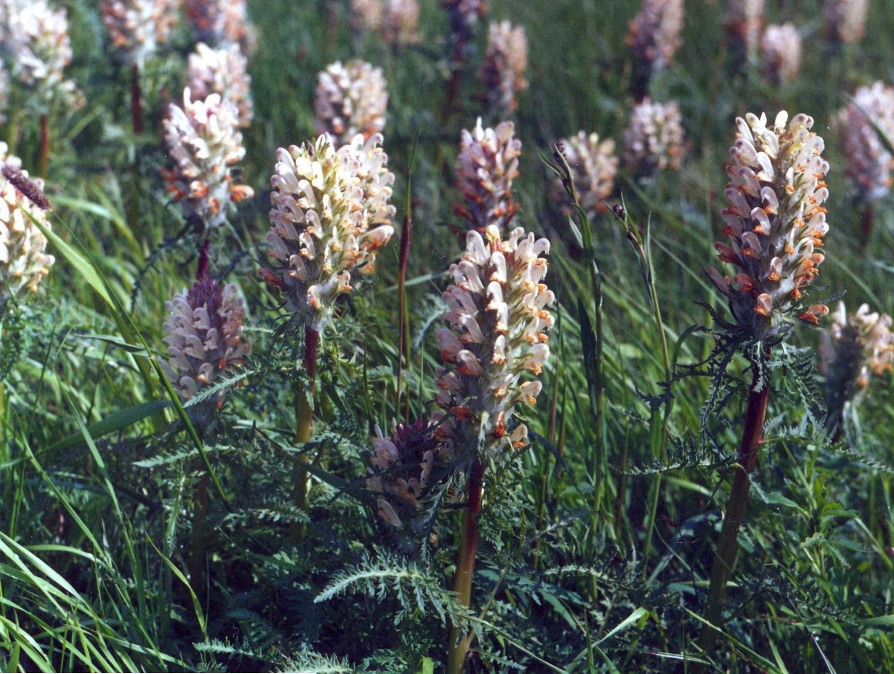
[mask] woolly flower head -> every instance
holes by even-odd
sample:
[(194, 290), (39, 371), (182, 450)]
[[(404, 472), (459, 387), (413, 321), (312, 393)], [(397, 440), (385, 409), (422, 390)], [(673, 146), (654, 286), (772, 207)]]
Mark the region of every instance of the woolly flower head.
[[(177, 294), (166, 305), (168, 316), (164, 324), (165, 340), (168, 346), (168, 359), (162, 364), (166, 374), (183, 401), (189, 400), (203, 389), (213, 384), (226, 372), (243, 363), (250, 347), (242, 340), (243, 303), (234, 284), (222, 286), (208, 277), (197, 281), (192, 287)], [(224, 395), (222, 391), (212, 399), (218, 408), (223, 404)]]
[(311, 327), (319, 331), (331, 315), (338, 297), (351, 291), (352, 272), (367, 274), (373, 273), (376, 251), (390, 240), (394, 230), (390, 223), (396, 210), (389, 203), (394, 175), (387, 170), (387, 156), (380, 146), (382, 137), (376, 133), (366, 141), (358, 134), (350, 144), (337, 148), (330, 136), (323, 134), (312, 144), (277, 149), (270, 218), (272, 227), (268, 235), (270, 268), (262, 273), (285, 291), (287, 308), (297, 313)]
[(247, 60), (237, 44), (228, 44), (215, 49), (203, 43), (199, 43), (188, 59), (187, 86), (196, 100), (203, 99), (215, 92), (236, 106), (238, 113), (238, 126), (243, 127), (249, 126), (253, 116), (253, 105), (250, 92), (251, 78), (247, 71)]
[(43, 277), (47, 275), (55, 260), (53, 256), (45, 254), (47, 241), (43, 234), (32, 222), (32, 218), (47, 228), (51, 228), (44, 209), (49, 207), (42, 194), (43, 182), (38, 179), (31, 181), (26, 173), (20, 170), (21, 162), (19, 158), (8, 154), (7, 144), (0, 142), (0, 163), (4, 167), (0, 179), (0, 317), (9, 301), (26, 291), (34, 292)]
[(141, 65), (157, 51), (159, 45), (167, 42), (174, 20), (174, 7), (171, 0), (103, 0), (101, 6), (102, 19), (108, 33), (111, 44), (122, 53), (124, 61), (131, 65)]
[(774, 84), (783, 84), (793, 81), (797, 76), (800, 66), (802, 51), (802, 40), (796, 27), (790, 23), (779, 25), (768, 25), (761, 40), (762, 55), (761, 60), (761, 69), (764, 76), (768, 81)]
[[(615, 143), (612, 139), (601, 140), (596, 133), (587, 134), (580, 130), (577, 135), (561, 141), (562, 151), (568, 163), (581, 206), (589, 219), (593, 218), (600, 209), (604, 208), (604, 200), (610, 196), (614, 188), (614, 182), (618, 166), (618, 159), (615, 153)], [(570, 216), (571, 210), (566, 193), (560, 179), (556, 176), (554, 188), (554, 199), (563, 204), (563, 208)]]
[(678, 104), (674, 101), (665, 104), (654, 102), (646, 98), (632, 110), (629, 126), (624, 135), (625, 149), (625, 161), (638, 175), (652, 176), (659, 170), (679, 170), (685, 153), (682, 117)]
[(519, 207), (512, 200), (512, 182), (519, 174), (518, 165), (522, 142), (514, 137), (514, 123), (502, 121), (495, 129), (483, 128), (480, 117), (472, 132), (464, 129), (461, 133), (460, 150), (455, 171), (457, 185), (464, 201), (464, 206), (456, 206), (457, 212), (467, 219), (472, 227), (483, 233), (488, 226), (493, 225), (501, 232), (507, 230)]
[(542, 384), (536, 379), (549, 355), (547, 331), (555, 320), (546, 308), (554, 302), (554, 295), (543, 282), (547, 269), (548, 239), (538, 239), (517, 227), (504, 240), (497, 227), (491, 225), (483, 235), (474, 230), (468, 231), (465, 253), (450, 269), (453, 282), (442, 295), (448, 309), (444, 314), (448, 327), (438, 330), (437, 338), (444, 367), (437, 380), (440, 413), (435, 415), (436, 433), (451, 455), (462, 460), (479, 447), (493, 457), (503, 449), (524, 446), (528, 431), (523, 424), (510, 433), (508, 429), (517, 403), (534, 404)]
[(237, 43), (245, 53), (250, 54), (256, 50), (257, 44), (256, 29), (249, 19), (245, 0), (186, 0), (185, 7), (186, 17), (196, 36), (197, 40), (213, 46), (219, 46), (229, 43)]
[(852, 100), (839, 115), (839, 125), (846, 164), (845, 173), (855, 185), (859, 200), (869, 203), (887, 194), (892, 182), (891, 170), (894, 160), (879, 138), (876, 127), (890, 138), (894, 138), (894, 89), (877, 80), (871, 87), (862, 87), (857, 90)]
[(237, 128), (238, 121), (236, 107), (215, 93), (202, 100), (193, 101), (191, 91), (187, 88), (184, 92), (183, 108), (171, 103), (168, 116), (164, 123), (164, 135), (169, 154), (176, 164), (172, 170), (163, 170), (163, 176), (174, 199), (182, 203), (186, 217), (199, 217), (207, 228), (218, 226), (224, 222), (229, 212), (235, 209), (235, 202), (252, 197), (254, 193), (250, 186), (234, 183), (233, 168), (244, 156), (245, 151), (242, 145), (242, 137)]
[(868, 0), (826, 0), (824, 7), (824, 12), (828, 28), (833, 40), (846, 44), (858, 43), (864, 35), (868, 4)]
[(752, 64), (756, 63), (761, 37), (763, 30), (765, 0), (729, 0), (724, 28), (729, 38), (731, 46), (739, 57)]
[(339, 62), (333, 63), (319, 73), (315, 96), (315, 126), (317, 134), (329, 133), (339, 145), (349, 143), (358, 133), (367, 138), (384, 130), (388, 95), (385, 80), (381, 69), (357, 58), (343, 65)]
[(366, 30), (379, 32), (384, 42), (389, 45), (414, 43), (419, 41), (418, 28), (420, 8), (417, 0), (351, 0), (352, 23), (357, 30)]
[(636, 63), (650, 74), (663, 70), (672, 63), (674, 55), (680, 46), (684, 15), (682, 0), (644, 0), (640, 11), (629, 24), (626, 42), (632, 49)]
[(438, 458), (439, 444), (434, 433), (434, 426), (427, 420), (421, 419), (411, 424), (397, 423), (391, 436), (385, 436), (379, 426), (375, 427), (376, 435), (372, 440), (373, 452), (370, 458), (371, 466), (368, 470), (369, 476), (366, 481), (367, 488), (382, 495), (377, 500), (377, 510), (382, 519), (396, 527), (404, 526), (400, 515), (411, 518), (421, 509), (422, 501), (430, 484), (433, 469), (442, 463)]
[(724, 232), (730, 243), (716, 243), (720, 259), (735, 266), (737, 271), (731, 280), (709, 267), (708, 274), (715, 285), (729, 299), (730, 309), (740, 328), (752, 339), (772, 344), (782, 341), (792, 329), (794, 317), (813, 323), (829, 311), (824, 305), (813, 305), (806, 309), (799, 308), (803, 290), (818, 275), (818, 267), (825, 257), (819, 251), (828, 228), (824, 203), (829, 196), (823, 179), (830, 166), (821, 156), (824, 146), (822, 138), (810, 131), (814, 119), (799, 113), (790, 122), (785, 111), (778, 114), (773, 125), (768, 128), (765, 114), (758, 117), (751, 113), (738, 119), (735, 145), (730, 150), (730, 163), (726, 169), (729, 179), (726, 190), (727, 206), (723, 212)]
[(498, 23), (490, 23), (483, 75), (486, 89), (489, 109), (499, 117), (505, 118), (513, 113), (517, 108), (517, 94), (529, 87), (525, 76), (528, 65), (528, 47), (526, 33), (522, 26), (513, 26), (508, 20)]

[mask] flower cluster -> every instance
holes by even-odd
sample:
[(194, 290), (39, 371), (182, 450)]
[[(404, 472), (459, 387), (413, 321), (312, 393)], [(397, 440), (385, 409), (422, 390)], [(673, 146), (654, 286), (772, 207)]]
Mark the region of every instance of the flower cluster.
[(483, 233), (486, 227), (493, 224), (501, 233), (507, 230), (518, 209), (512, 198), (512, 182), (519, 174), (518, 165), (522, 142), (514, 137), (514, 123), (502, 122), (494, 129), (483, 129), (480, 117), (472, 132), (464, 129), (461, 133), (460, 150), (455, 171), (457, 184), (465, 205), (455, 207), (458, 213), (468, 220), (472, 227)]
[(455, 69), (465, 62), (469, 46), (474, 36), (474, 29), (480, 19), (487, 11), (486, 0), (442, 0), (441, 5), (447, 13), (450, 30), (450, 34), (448, 40), (449, 58), (451, 69)]
[(228, 44), (218, 48), (212, 48), (200, 42), (188, 59), (187, 85), (192, 95), (198, 100), (207, 98), (211, 93), (216, 93), (236, 106), (238, 113), (238, 127), (248, 127), (253, 117), (253, 105), (250, 92), (251, 78), (247, 71), (247, 60), (237, 44)]
[[(192, 287), (177, 294), (166, 305), (168, 316), (164, 324), (165, 341), (168, 346), (168, 357), (162, 367), (183, 401), (187, 401), (196, 395), (200, 390), (209, 386), (224, 373), (242, 364), (249, 351), (249, 345), (242, 340), (243, 303), (234, 284), (223, 286), (207, 277), (197, 281)], [(220, 392), (213, 399), (218, 408), (223, 405), (224, 393)]]
[(805, 310), (800, 307), (803, 290), (818, 275), (818, 267), (825, 257), (819, 251), (828, 228), (823, 204), (829, 195), (823, 179), (830, 166), (821, 156), (824, 146), (822, 138), (810, 131), (814, 119), (801, 113), (789, 121), (785, 111), (778, 114), (772, 127), (768, 127), (765, 114), (758, 117), (751, 113), (737, 120), (736, 143), (730, 150), (730, 163), (726, 168), (729, 180), (726, 191), (727, 207), (723, 212), (724, 232), (730, 243), (716, 243), (720, 260), (735, 265), (737, 273), (730, 279), (709, 267), (708, 274), (715, 285), (728, 299), (734, 319), (750, 338), (770, 344), (783, 340), (793, 328), (792, 316), (814, 323), (829, 310), (823, 305), (813, 305)]
[(168, 116), (164, 123), (164, 135), (169, 154), (175, 162), (175, 168), (162, 171), (173, 199), (181, 202), (187, 217), (197, 217), (208, 227), (215, 227), (223, 223), (236, 202), (253, 196), (254, 192), (248, 185), (234, 183), (234, 165), (245, 156), (241, 135), (237, 129), (237, 109), (228, 101), (224, 100), (217, 94), (211, 94), (206, 99), (193, 101), (188, 87), (184, 92), (183, 108), (171, 103)]
[(503, 449), (524, 446), (528, 429), (522, 424), (509, 431), (516, 403), (534, 404), (541, 389), (541, 382), (535, 378), (522, 381), (522, 375), (538, 377), (549, 355), (547, 331), (555, 320), (546, 308), (554, 302), (554, 295), (543, 282), (547, 269), (548, 239), (538, 239), (519, 228), (512, 231), (504, 241), (497, 226), (490, 225), (483, 236), (473, 229), (467, 233), (466, 249), (460, 260), (449, 269), (454, 283), (442, 294), (447, 307), (445, 319), (449, 327), (440, 329), (437, 334), (443, 368), (437, 380), (439, 412), (433, 417), (437, 424), (436, 434), (450, 456), (464, 461), (479, 448), (493, 457)]
[(824, 332), (820, 348), (820, 370), (826, 377), (827, 398), (829, 411), (838, 415), (846, 402), (854, 399), (867, 388), (873, 375), (879, 375), (891, 369), (894, 364), (894, 335), (891, 331), (892, 319), (887, 314), (871, 313), (867, 304), (862, 304), (855, 313), (848, 315), (843, 302), (839, 302), (838, 308), (833, 315), (833, 321), (828, 332)]
[(489, 109), (499, 118), (509, 117), (516, 109), (518, 104), (516, 96), (529, 86), (525, 76), (528, 64), (528, 49), (526, 33), (522, 26), (513, 26), (508, 20), (498, 23), (490, 23), (483, 75)]
[(186, 0), (185, 7), (186, 17), (194, 32), (197, 40), (213, 46), (235, 43), (247, 54), (253, 53), (257, 45), (256, 29), (247, 16), (247, 6), (245, 0)]
[(729, 38), (730, 44), (738, 59), (750, 64), (756, 63), (760, 40), (763, 30), (765, 0), (729, 0), (724, 28)]
[(761, 40), (761, 69), (764, 77), (771, 83), (777, 85), (793, 81), (797, 76), (800, 66), (802, 51), (802, 40), (796, 27), (791, 22), (780, 25), (768, 25)]
[(846, 163), (845, 173), (855, 185), (860, 201), (871, 202), (887, 194), (892, 182), (892, 168), (894, 160), (879, 138), (877, 128), (894, 140), (894, 89), (877, 80), (871, 87), (860, 87), (856, 92), (853, 99), (839, 115), (839, 124)]
[(845, 44), (853, 44), (859, 42), (864, 35), (868, 4), (868, 0), (826, 0), (824, 7), (824, 12), (829, 32), (834, 41)]
[(101, 6), (102, 19), (108, 33), (111, 44), (122, 53), (125, 64), (141, 66), (153, 54), (157, 51), (159, 45), (166, 42), (174, 22), (174, 9), (171, 0), (103, 0)]
[[(618, 167), (618, 159), (615, 153), (615, 143), (612, 139), (600, 140), (597, 133), (587, 134), (580, 130), (577, 135), (561, 141), (562, 152), (572, 172), (572, 177), (581, 207), (589, 219), (594, 218), (598, 211), (604, 208), (604, 200), (610, 196), (614, 188), (614, 182)], [(571, 215), (571, 208), (565, 195), (565, 190), (560, 179), (556, 176), (554, 194), (557, 201), (565, 204), (563, 208), (567, 214)]]
[(376, 251), (390, 240), (394, 230), (390, 223), (395, 213), (394, 207), (389, 205), (394, 175), (387, 170), (387, 156), (380, 146), (382, 137), (375, 133), (366, 142), (360, 134), (349, 144), (337, 149), (329, 135), (323, 134), (311, 145), (277, 149), (270, 218), (272, 227), (267, 236), (271, 264), (264, 276), (284, 289), (287, 306), (318, 332), (325, 325), (339, 296), (351, 291), (352, 272), (368, 274), (373, 272)]
[(315, 96), (315, 130), (317, 134), (329, 133), (339, 145), (349, 143), (358, 133), (367, 138), (384, 130), (388, 95), (385, 80), (381, 69), (358, 59), (347, 62), (344, 66), (341, 62), (333, 63), (319, 73)]
[(625, 161), (640, 176), (652, 176), (659, 170), (679, 170), (685, 153), (682, 117), (678, 104), (674, 101), (664, 104), (645, 99), (632, 110), (629, 128), (624, 133), (625, 151)]
[[(39, 179), (31, 181), (25, 172), (20, 171), (21, 161), (16, 157), (8, 154), (8, 146), (0, 141), (0, 163), (5, 168), (0, 176), (0, 317), (9, 301), (24, 291), (36, 291), (39, 283), (48, 273), (55, 260), (53, 256), (45, 254), (47, 241), (43, 234), (32, 222), (32, 218), (47, 228), (51, 228), (44, 209), (49, 206), (42, 196), (43, 182)], [(10, 181), (9, 175), (19, 179)]]
[(635, 96), (639, 101), (645, 93), (649, 81), (653, 75), (664, 70), (672, 63), (674, 55), (680, 46), (683, 23), (683, 0), (644, 0), (641, 10), (630, 22), (626, 42), (633, 52), (635, 67)]
[(387, 45), (398, 45), (414, 43), (419, 41), (418, 29), (420, 8), (417, 0), (352, 0), (351, 5), (352, 16), (354, 27), (359, 30), (366, 30), (378, 32)]

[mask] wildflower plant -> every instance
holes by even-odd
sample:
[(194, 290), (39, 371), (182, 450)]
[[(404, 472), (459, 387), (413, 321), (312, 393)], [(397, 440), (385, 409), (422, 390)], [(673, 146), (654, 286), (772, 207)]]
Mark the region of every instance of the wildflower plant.
[(215, 47), (233, 43), (238, 44), (244, 53), (249, 54), (253, 53), (257, 45), (256, 29), (249, 19), (245, 0), (185, 0), (185, 14), (188, 24), (192, 27), (196, 40)]
[(640, 11), (629, 24), (627, 39), (627, 44), (632, 50), (634, 59), (633, 92), (634, 99), (639, 102), (647, 95), (649, 84), (653, 77), (667, 68), (673, 61), (674, 55), (680, 46), (684, 15), (682, 0), (644, 0)]
[(823, 11), (826, 21), (828, 32), (834, 44), (840, 45), (845, 44), (856, 44), (863, 38), (864, 34), (868, 8), (869, 4), (868, 0), (824, 0)]
[(765, 0), (729, 0), (727, 4), (727, 11), (724, 26), (736, 64), (756, 65), (758, 56), (765, 17)]
[(247, 60), (237, 44), (227, 44), (214, 49), (203, 43), (198, 43), (188, 58), (187, 77), (187, 86), (196, 100), (203, 100), (213, 93), (235, 105), (238, 112), (238, 127), (249, 127), (253, 117), (253, 104), (251, 96), (251, 77), (248, 72)]
[(843, 154), (846, 160), (845, 173), (855, 187), (857, 199), (864, 204), (869, 204), (888, 194), (891, 186), (894, 158), (879, 136), (879, 131), (889, 138), (894, 138), (894, 89), (879, 80), (870, 85), (858, 88), (850, 102), (838, 115), (838, 120)]
[(167, 42), (174, 23), (173, 8), (168, 0), (103, 0), (100, 8), (103, 22), (111, 44), (119, 53), (126, 64), (142, 67), (146, 60), (156, 53), (160, 45)]
[(631, 113), (629, 125), (624, 135), (625, 161), (637, 176), (653, 177), (660, 171), (669, 170), (680, 171), (685, 153), (685, 137), (680, 108), (676, 101), (665, 103), (654, 102), (646, 97), (642, 102), (636, 105)]
[[(571, 175), (580, 205), (588, 219), (592, 220), (600, 211), (605, 209), (605, 200), (613, 193), (619, 160), (615, 153), (615, 142), (611, 139), (601, 139), (596, 132), (588, 134), (584, 131), (579, 131), (577, 135), (560, 141), (562, 153), (571, 171)], [(569, 216), (573, 215), (573, 210), (569, 204), (561, 176), (555, 175), (553, 192), (555, 201), (563, 204), (563, 211)]]
[(774, 85), (786, 84), (795, 80), (799, 71), (802, 53), (802, 40), (798, 30), (791, 22), (779, 25), (768, 25), (761, 39), (761, 70), (765, 78)]
[(528, 49), (526, 32), (522, 26), (514, 26), (508, 21), (490, 24), (483, 73), (488, 110), (499, 119), (506, 119), (514, 113), (518, 106), (517, 95), (529, 86), (525, 76), (528, 64)]
[(316, 134), (320, 135), (326, 133), (330, 134), (339, 146), (350, 143), (358, 133), (367, 138), (384, 131), (385, 117), (388, 101), (387, 85), (381, 70), (362, 60), (356, 59), (343, 64), (339, 62), (333, 63), (319, 73), (314, 101)]

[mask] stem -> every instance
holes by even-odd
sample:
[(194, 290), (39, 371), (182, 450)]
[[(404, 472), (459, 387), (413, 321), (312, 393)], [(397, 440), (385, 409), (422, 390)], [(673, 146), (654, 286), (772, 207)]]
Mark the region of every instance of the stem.
[[(467, 608), (471, 607), (471, 598), (472, 580), (478, 541), (478, 525), (482, 502), (484, 465), (476, 458), (472, 466), (466, 488), (468, 503), (463, 515), (462, 537), (458, 551), (456, 569), (454, 580), (454, 590), (458, 603)], [(471, 634), (461, 636), (459, 625), (452, 624), (449, 635), (447, 674), (461, 674), (471, 641)]]
[(210, 238), (207, 235), (200, 247), (196, 276), (197, 280), (202, 280), (208, 275), (209, 261)]
[[(400, 244), (398, 287), (399, 308), (399, 337), (397, 383), (397, 399), (396, 410), (400, 410), (400, 400), (402, 391), (403, 375), (403, 360), (406, 356), (407, 367), (411, 365), (411, 356), (409, 346), (409, 320), (407, 306), (406, 283), (406, 277), (413, 232), (413, 221), (408, 197), (408, 209), (403, 220), (403, 226)], [(407, 409), (405, 413), (405, 419), (409, 424), (409, 393), (406, 398)]]
[(860, 218), (860, 228), (859, 251), (860, 257), (864, 258), (874, 227), (874, 208), (871, 203), (867, 203), (861, 213)]
[(131, 69), (131, 113), (133, 130), (135, 134), (142, 134), (144, 127), (142, 109), (142, 97), (140, 79), (140, 72), (138, 64), (134, 64)]
[(48, 169), (49, 141), (48, 114), (42, 114), (40, 118), (40, 144), (39, 169), (41, 178), (46, 178)]
[[(739, 449), (736, 470), (726, 508), (721, 532), (716, 551), (708, 591), (708, 598), (703, 618), (713, 626), (720, 627), (727, 582), (737, 554), (737, 538), (747, 503), (750, 486), (750, 474), (755, 470), (766, 412), (770, 385), (767, 381), (760, 382), (761, 377), (755, 364), (752, 385), (749, 395), (742, 437)], [(710, 654), (717, 636), (715, 627), (704, 625), (699, 644), (706, 654)], [(760, 391), (755, 388), (762, 383)]]
[[(315, 393), (316, 373), (316, 363), (319, 344), (319, 332), (308, 325), (305, 329), (305, 350), (303, 360), (303, 366), (309, 381), (306, 389), (297, 391), (296, 399), (296, 421), (295, 444), (299, 445), (310, 441), (313, 434), (313, 401)], [(292, 493), (292, 498), (297, 507), (303, 512), (307, 513), (308, 483), (308, 477), (307, 470), (300, 464), (297, 468), (295, 483)], [(297, 542), (304, 538), (306, 530), (306, 524), (302, 522), (293, 524), (290, 531), (293, 542)]]
[(194, 516), (191, 545), (189, 557), (190, 583), (197, 595), (205, 585), (206, 552), (208, 543), (208, 527), (207, 518), (210, 501), (208, 472), (204, 472), (198, 480), (194, 489)]

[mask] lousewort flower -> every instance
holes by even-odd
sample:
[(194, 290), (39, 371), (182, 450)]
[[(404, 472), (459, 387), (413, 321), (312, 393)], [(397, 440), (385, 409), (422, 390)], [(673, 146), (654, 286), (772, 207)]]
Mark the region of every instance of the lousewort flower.
[(142, 66), (148, 58), (156, 52), (159, 46), (167, 41), (174, 22), (174, 7), (170, 0), (103, 0), (101, 6), (102, 19), (113, 47), (120, 52), (126, 64)]
[(729, 0), (724, 28), (729, 38), (730, 45), (738, 60), (753, 64), (757, 63), (757, 57), (763, 30), (765, 0)]
[(664, 70), (672, 63), (674, 55), (680, 46), (683, 23), (683, 0), (644, 0), (641, 10), (630, 23), (626, 40), (627, 45), (632, 49), (634, 58), (634, 97), (639, 101), (645, 95), (649, 81), (656, 74)]
[(199, 43), (188, 59), (187, 86), (196, 100), (201, 100), (213, 93), (219, 94), (221, 98), (234, 104), (238, 111), (238, 126), (243, 127), (249, 126), (253, 116), (253, 105), (250, 92), (251, 78), (247, 71), (247, 60), (237, 44), (228, 44), (215, 49), (203, 43)]
[(351, 291), (352, 273), (369, 274), (373, 272), (376, 251), (390, 240), (394, 230), (390, 223), (396, 210), (389, 203), (394, 175), (387, 170), (387, 156), (379, 145), (383, 138), (375, 133), (366, 142), (359, 133), (352, 143), (337, 149), (330, 136), (323, 134), (314, 144), (277, 150), (270, 217), (272, 227), (268, 235), (270, 266), (262, 274), (285, 291), (287, 309), (295, 312), (313, 329), (320, 331), (331, 315), (338, 297)]
[[(583, 131), (579, 131), (577, 135), (561, 141), (562, 151), (572, 172), (572, 176), (580, 204), (588, 218), (592, 219), (601, 210), (605, 208), (604, 200), (610, 196), (614, 188), (614, 182), (618, 166), (618, 159), (615, 153), (615, 142), (610, 139), (600, 141), (598, 134), (592, 133), (588, 135)], [(569, 216), (573, 213), (560, 178), (555, 177), (554, 199), (563, 204), (563, 209)]]
[(814, 305), (804, 309), (801, 304), (803, 290), (818, 275), (818, 267), (825, 257), (818, 250), (828, 229), (823, 205), (829, 194), (823, 179), (830, 165), (821, 157), (824, 146), (822, 138), (810, 131), (814, 120), (805, 114), (796, 115), (788, 125), (788, 114), (783, 111), (778, 114), (772, 127), (767, 127), (765, 114), (758, 117), (750, 113), (737, 121), (736, 143), (730, 150), (731, 163), (727, 167), (729, 181), (726, 191), (727, 207), (723, 212), (725, 234), (730, 243), (716, 243), (720, 259), (735, 266), (737, 271), (732, 278), (724, 277), (713, 268), (706, 270), (715, 285), (729, 300), (730, 309), (739, 327), (752, 339), (771, 345), (784, 339), (792, 329), (795, 317), (813, 323), (829, 312), (825, 305)]
[(497, 23), (490, 23), (483, 75), (489, 110), (499, 118), (507, 118), (518, 108), (517, 95), (529, 86), (525, 76), (528, 64), (528, 49), (526, 33), (522, 26), (513, 26), (508, 20)]
[(398, 423), (390, 437), (385, 437), (379, 426), (375, 426), (376, 436), (372, 440), (373, 452), (370, 458), (372, 466), (368, 469), (367, 488), (383, 495), (377, 501), (377, 510), (382, 519), (396, 527), (404, 526), (402, 518), (413, 517), (420, 510), (434, 467), (441, 462), (438, 456), (439, 444), (434, 433), (434, 427), (428, 420), (422, 419), (410, 424)]
[(450, 66), (453, 71), (465, 62), (468, 50), (474, 35), (474, 30), (480, 17), (484, 15), (487, 9), (485, 0), (442, 0), (441, 5), (447, 13), (450, 30), (448, 45)]
[(315, 128), (317, 134), (329, 133), (338, 145), (349, 144), (358, 133), (367, 138), (384, 130), (388, 95), (385, 80), (381, 69), (361, 60), (352, 60), (343, 65), (338, 61), (319, 73), (315, 96)]
[(640, 176), (653, 176), (660, 170), (679, 170), (685, 153), (682, 117), (678, 104), (674, 101), (664, 104), (651, 101), (646, 97), (632, 112), (629, 126), (624, 135), (626, 163)]
[(796, 27), (790, 23), (779, 25), (768, 25), (761, 40), (761, 69), (764, 76), (769, 82), (776, 85), (791, 82), (796, 78), (800, 67), (802, 48), (802, 43), (800, 35)]
[(38, 179), (31, 181), (25, 172), (20, 170), (21, 162), (19, 158), (8, 154), (7, 144), (0, 142), (0, 163), (5, 167), (0, 177), (0, 317), (10, 301), (26, 291), (35, 292), (40, 282), (48, 273), (55, 260), (53, 256), (45, 254), (47, 241), (43, 234), (32, 222), (32, 218), (48, 229), (51, 227), (44, 209), (49, 206), (42, 194), (43, 182)]
[(858, 199), (866, 204), (888, 194), (892, 181), (891, 171), (894, 160), (880, 139), (877, 129), (881, 130), (890, 139), (894, 139), (894, 89), (877, 80), (871, 87), (860, 87), (856, 92), (853, 99), (839, 115), (839, 125), (846, 164), (845, 173), (855, 185)]
[(251, 54), (256, 50), (257, 44), (256, 29), (249, 19), (245, 0), (186, 0), (185, 7), (186, 18), (193, 29), (197, 40), (213, 46), (219, 46), (229, 43), (237, 43), (245, 54)]
[(518, 165), (522, 142), (514, 137), (514, 123), (502, 122), (494, 129), (483, 129), (480, 117), (472, 132), (464, 129), (461, 133), (460, 150), (455, 171), (457, 184), (465, 204), (454, 209), (469, 222), (470, 226), (482, 233), (490, 225), (495, 225), (501, 233), (508, 228), (518, 209), (512, 198), (512, 182), (519, 174)]
[(823, 333), (820, 349), (820, 371), (826, 378), (827, 407), (832, 418), (839, 422), (845, 403), (859, 398), (869, 385), (873, 375), (880, 375), (892, 369), (894, 362), (894, 335), (891, 331), (892, 319), (887, 314), (871, 313), (867, 304), (862, 304), (855, 313), (848, 315), (843, 302), (839, 303), (829, 330)]
[(351, 14), (351, 23), (355, 30), (379, 31), (382, 25), (384, 12), (384, 7), (383, 0), (351, 0), (350, 8)]
[(168, 117), (164, 122), (164, 135), (169, 154), (175, 163), (175, 168), (161, 171), (175, 200), (181, 202), (186, 216), (200, 218), (206, 227), (216, 227), (223, 223), (238, 201), (252, 197), (254, 193), (250, 186), (234, 183), (234, 166), (245, 156), (241, 133), (237, 131), (238, 114), (234, 105), (213, 93), (205, 99), (193, 101), (190, 89), (184, 90), (184, 103), (182, 108), (174, 104), (170, 104)]
[(442, 295), (447, 307), (445, 319), (449, 327), (438, 330), (437, 338), (444, 367), (438, 378), (438, 403), (442, 411), (433, 416), (437, 424), (436, 434), (451, 456), (464, 461), (479, 449), (490, 455), (526, 444), (527, 430), (523, 423), (509, 431), (516, 403), (534, 404), (542, 386), (538, 378), (549, 355), (547, 331), (555, 320), (546, 308), (554, 302), (554, 295), (543, 282), (547, 269), (548, 239), (538, 239), (519, 228), (513, 230), (504, 241), (497, 226), (490, 225), (483, 236), (475, 230), (468, 231), (466, 249), (460, 260), (449, 269), (454, 281)]
[(824, 7), (824, 12), (830, 36), (838, 43), (851, 44), (859, 42), (864, 35), (868, 4), (868, 0), (826, 0)]
[[(197, 281), (191, 288), (175, 295), (166, 305), (168, 316), (164, 324), (165, 340), (168, 346), (168, 359), (162, 364), (167, 376), (183, 401), (188, 401), (203, 389), (215, 383), (225, 373), (242, 364), (249, 351), (249, 345), (242, 339), (243, 303), (234, 284), (223, 286), (207, 277)], [(220, 392), (211, 398), (218, 409), (223, 405), (224, 393)]]
[(419, 41), (418, 26), (420, 9), (417, 0), (351, 0), (352, 23), (355, 29), (379, 32), (384, 42), (389, 45), (396, 45), (413, 43)]

